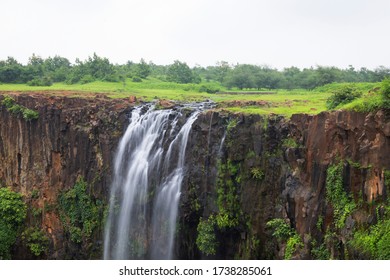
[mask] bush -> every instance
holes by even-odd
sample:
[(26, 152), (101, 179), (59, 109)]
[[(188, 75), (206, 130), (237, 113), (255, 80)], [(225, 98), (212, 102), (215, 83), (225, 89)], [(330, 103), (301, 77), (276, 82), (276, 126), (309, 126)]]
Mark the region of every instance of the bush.
[(389, 100), (390, 98), (390, 78), (387, 78), (383, 80), (381, 84), (381, 91), (385, 100)]
[(47, 251), (49, 243), (49, 239), (41, 229), (35, 228), (30, 227), (24, 231), (22, 235), (22, 239), (26, 246), (30, 249), (31, 253), (38, 257), (39, 256)]
[(87, 74), (87, 75), (82, 76), (82, 77), (79, 82), (81, 83), (79, 84), (85, 84), (90, 83), (94, 81), (95, 81), (95, 80), (92, 75)]
[(102, 205), (94, 201), (93, 197), (88, 195), (86, 182), (82, 179), (79, 179), (73, 187), (67, 191), (60, 194), (58, 198), (60, 218), (64, 226), (65, 230), (67, 230), (70, 235), (71, 240), (76, 243), (80, 243), (84, 240), (88, 240), (91, 238), (93, 231), (101, 224)]
[(198, 234), (196, 241), (197, 246), (200, 251), (207, 255), (215, 255), (218, 244), (215, 232), (215, 229), (216, 221), (213, 215), (212, 215), (206, 220), (200, 219), (199, 223), (197, 228)]
[(288, 240), (286, 245), (285, 254), (285, 260), (289, 260), (292, 259), (294, 253), (300, 249), (303, 248), (304, 245), (300, 237), (297, 233), (294, 233)]
[(349, 103), (355, 99), (361, 96), (362, 96), (362, 92), (352, 85), (347, 85), (339, 89), (334, 91), (332, 95), (327, 99), (326, 103), (327, 109), (333, 109), (340, 105)]
[(22, 195), (18, 193), (14, 192), (9, 188), (0, 188), (0, 259), (8, 259), (12, 256), (10, 252), (12, 247), (16, 241), (20, 227), (24, 221), (26, 217), (27, 212), (27, 208), (25, 204), (22, 199)]
[(29, 121), (33, 120), (38, 119), (39, 115), (39, 113), (37, 111), (25, 108), (22, 112), (23, 118), (28, 121)]
[(250, 169), (252, 177), (252, 178), (258, 180), (262, 180), (264, 177), (264, 172), (258, 167), (254, 167)]
[(141, 82), (142, 82), (142, 79), (140, 77), (136, 76), (135, 75), (132, 79), (132, 82), (138, 82), (136, 83)]
[(204, 92), (212, 94), (214, 94), (220, 91), (220, 89), (209, 85), (202, 85), (200, 86), (198, 91), (200, 92)]
[(367, 255), (368, 258), (373, 259), (390, 260), (390, 219), (381, 220), (375, 225), (371, 226), (366, 230), (360, 230), (354, 233), (354, 237), (349, 243), (353, 249)]
[(32, 86), (51, 86), (53, 83), (52, 79), (50, 77), (46, 76), (45, 76), (41, 78), (34, 78), (34, 79), (27, 82), (27, 85)]
[(288, 238), (292, 236), (294, 232), (293, 230), (288, 223), (284, 220), (279, 218), (276, 218), (271, 220), (266, 223), (266, 226), (270, 227), (273, 231), (272, 236), (276, 237), (279, 241), (287, 240)]
[(30, 109), (27, 108), (18, 104), (16, 104), (15, 100), (11, 97), (9, 96), (5, 96), (2, 102), (2, 105), (4, 105), (10, 113), (15, 115), (22, 116), (24, 120), (30, 121), (36, 119), (38, 119), (39, 115), (37, 111)]

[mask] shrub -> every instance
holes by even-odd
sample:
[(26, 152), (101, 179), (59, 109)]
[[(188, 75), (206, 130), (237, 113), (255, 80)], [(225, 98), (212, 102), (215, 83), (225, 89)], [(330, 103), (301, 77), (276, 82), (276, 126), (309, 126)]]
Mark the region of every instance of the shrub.
[(24, 231), (22, 235), (22, 239), (25, 244), (29, 249), (31, 253), (38, 257), (39, 256), (47, 251), (49, 243), (49, 239), (41, 229), (30, 227)]
[(135, 75), (132, 79), (132, 82), (137, 82), (135, 83), (142, 82), (142, 79), (140, 77), (136, 76)]
[(39, 113), (37, 111), (25, 108), (22, 112), (23, 118), (24, 119), (28, 121), (29, 121), (33, 120), (38, 119), (39, 115)]
[(290, 260), (295, 252), (300, 249), (303, 248), (304, 245), (300, 237), (297, 233), (294, 233), (287, 241), (285, 252), (285, 260)]
[(253, 179), (260, 180), (262, 180), (264, 177), (264, 173), (261, 169), (257, 167), (253, 167), (251, 170), (251, 174)]
[(90, 83), (95, 81), (94, 77), (92, 75), (88, 74), (83, 76), (82, 76), (79, 82), (81, 83), (79, 84), (85, 84)]
[(202, 85), (200, 86), (198, 91), (200, 92), (204, 92), (212, 94), (214, 94), (220, 91), (220, 89), (209, 85)]
[(53, 83), (52, 79), (50, 77), (46, 76), (45, 76), (41, 78), (35, 78), (27, 82), (27, 85), (32, 86), (51, 86)]
[(340, 105), (349, 103), (362, 95), (362, 92), (352, 85), (346, 85), (341, 88), (333, 92), (332, 96), (329, 97), (326, 102), (327, 109), (333, 109)]
[(206, 220), (200, 219), (199, 223), (197, 228), (198, 234), (196, 241), (197, 246), (200, 251), (207, 255), (215, 255), (218, 244), (215, 232), (215, 229), (216, 221), (213, 215), (212, 215)]
[(383, 80), (381, 84), (381, 91), (383, 95), (384, 98), (388, 100), (390, 99), (390, 78), (387, 78)]
[(294, 231), (293, 230), (288, 223), (284, 220), (279, 218), (276, 218), (271, 220), (266, 223), (266, 226), (270, 227), (273, 231), (272, 236), (276, 237), (279, 241), (286, 240), (293, 235)]
[(18, 193), (14, 192), (9, 188), (0, 188), (0, 259), (8, 259), (12, 256), (10, 252), (12, 247), (16, 241), (19, 229), (26, 217), (27, 212), (27, 208), (25, 204), (22, 199), (22, 195)]
[(17, 104), (13, 98), (9, 96), (5, 96), (2, 102), (2, 105), (4, 105), (10, 113), (18, 116), (22, 116), (24, 120), (30, 121), (36, 119), (38, 119), (39, 115), (40, 114), (36, 111), (31, 109), (29, 109), (21, 105)]
[(71, 240), (76, 243), (80, 243), (84, 240), (89, 240), (93, 232), (99, 225), (101, 221), (102, 208), (100, 204), (95, 202), (93, 198), (87, 193), (87, 184), (81, 177), (73, 187), (67, 191), (60, 194), (58, 199), (59, 203), (59, 209), (60, 217), (65, 229), (69, 232)]
[(374, 259), (382, 259), (390, 260), (390, 219), (385, 220), (380, 220), (377, 224), (372, 226), (366, 230), (360, 230), (354, 233), (354, 237), (349, 243), (354, 249), (366, 254), (369, 258)]

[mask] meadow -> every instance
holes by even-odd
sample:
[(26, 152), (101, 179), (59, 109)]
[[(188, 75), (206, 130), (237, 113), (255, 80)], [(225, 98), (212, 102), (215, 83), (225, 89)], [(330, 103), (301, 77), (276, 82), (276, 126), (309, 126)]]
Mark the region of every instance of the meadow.
[[(0, 91), (20, 91), (25, 92), (44, 91), (48, 91), (53, 94), (57, 91), (70, 91), (74, 92), (74, 96), (82, 97), (84, 93), (97, 93), (104, 94), (111, 98), (127, 98), (130, 96), (136, 96), (137, 100), (146, 102), (159, 99), (173, 100), (179, 102), (194, 102), (208, 100), (212, 100), (218, 104), (218, 108), (234, 112), (268, 115), (269, 114), (277, 114), (289, 117), (293, 114), (298, 113), (317, 114), (326, 110), (326, 101), (332, 94), (336, 90), (346, 84), (338, 83), (330, 84), (310, 90), (302, 89), (287, 90), (283, 89), (272, 90), (271, 94), (269, 90), (260, 91), (248, 90), (251, 92), (241, 91), (234, 88), (229, 90), (218, 83), (214, 82), (203, 82), (199, 84), (180, 84), (171, 82), (167, 82), (154, 78), (148, 78), (140, 82), (134, 82), (130, 79), (127, 79), (123, 82), (110, 82), (96, 81), (84, 84), (75, 84), (55, 83), (50, 86), (29, 86), (25, 84), (0, 84)], [(379, 87), (381, 83), (355, 83), (354, 85), (363, 92), (363, 96), (346, 105), (340, 106), (341, 109), (347, 109), (351, 110), (358, 109), (363, 110), (366, 103), (374, 103), (378, 97), (372, 90)], [(210, 88), (219, 89), (219, 92), (212, 94), (200, 91), (205, 88)]]

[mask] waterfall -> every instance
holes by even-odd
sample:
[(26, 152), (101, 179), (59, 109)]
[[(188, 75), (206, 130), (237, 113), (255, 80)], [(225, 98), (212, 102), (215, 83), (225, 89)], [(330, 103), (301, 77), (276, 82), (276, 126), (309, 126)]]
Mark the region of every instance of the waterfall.
[(174, 241), (182, 180), (184, 176), (185, 162), (185, 153), (189, 134), (202, 106), (193, 111), (188, 118), (183, 110), (156, 110), (151, 104), (145, 111), (145, 106), (136, 108), (132, 112), (129, 125), (119, 144), (115, 158), (113, 182), (111, 186), (110, 205), (105, 229), (104, 244), (104, 259), (173, 259)]

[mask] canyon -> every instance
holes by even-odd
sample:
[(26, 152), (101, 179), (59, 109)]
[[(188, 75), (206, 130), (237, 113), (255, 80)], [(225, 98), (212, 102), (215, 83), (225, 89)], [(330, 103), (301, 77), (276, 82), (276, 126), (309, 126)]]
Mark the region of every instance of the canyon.
[[(319, 248), (327, 253), (329, 258), (346, 259), (370, 258), (365, 254), (349, 244), (357, 230), (375, 225), (382, 217), (387, 204), (390, 181), (390, 112), (385, 110), (368, 113), (345, 111), (323, 112), (317, 115), (297, 114), (288, 119), (277, 115), (257, 115), (235, 114), (215, 109), (202, 110), (192, 124), (185, 149), (183, 175), (171, 258), (180, 259), (280, 259), (285, 258), (289, 237), (296, 236), (301, 240), (290, 256), (294, 259), (314, 259)], [(42, 230), (48, 239), (47, 249), (40, 256), (35, 255), (18, 239), (12, 251), (13, 259), (101, 259), (103, 255), (105, 219), (109, 216), (110, 190), (114, 175), (114, 159), (118, 144), (127, 129), (136, 106), (133, 99), (110, 99), (101, 94), (84, 97), (55, 93), (0, 93), (0, 102), (10, 95), (16, 103), (40, 113), (38, 119), (26, 120), (9, 112), (4, 105), (0, 105), (0, 186), (9, 186), (13, 190), (22, 194), (28, 209), (25, 227), (36, 227)], [(61, 198), (81, 179), (87, 184), (86, 193), (96, 207), (96, 226), (80, 239), (75, 239), (61, 205)], [(349, 211), (340, 211), (328, 194), (332, 184), (330, 172), (334, 168), (339, 168), (338, 179), (343, 183), (341, 193), (352, 207)], [(277, 219), (288, 225), (289, 231), (287, 238), (279, 238), (269, 222)], [(144, 204), (153, 204), (155, 200), (153, 191), (146, 191)], [(190, 108), (178, 122), (182, 127), (192, 112)], [(176, 159), (180, 156), (178, 150), (173, 150), (171, 157)], [(77, 227), (83, 230), (86, 225), (79, 221)], [(154, 220), (150, 213), (146, 220)], [(152, 231), (151, 225), (145, 231)]]

